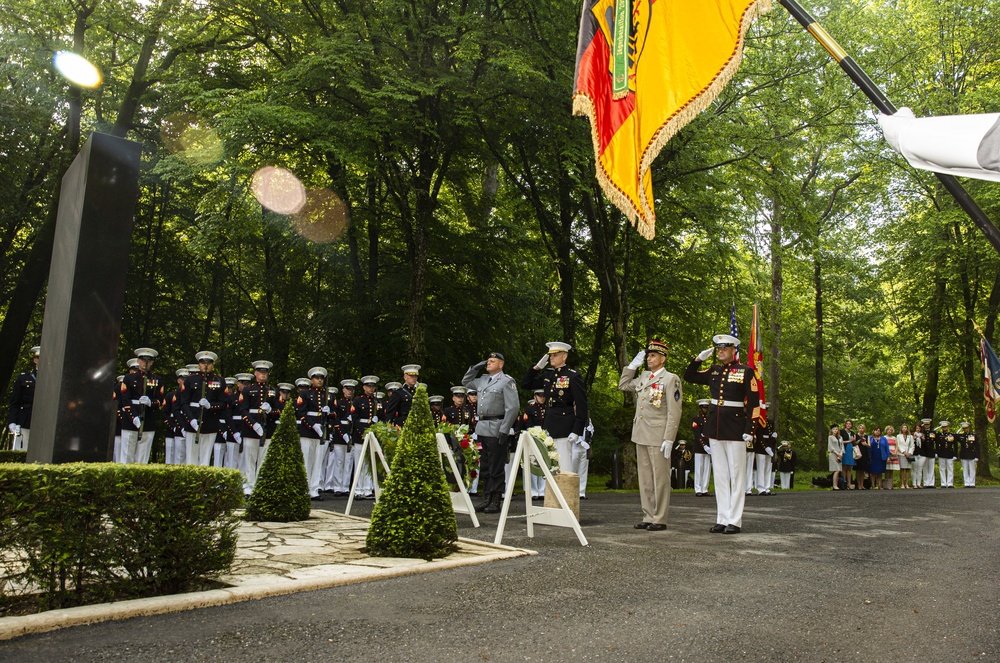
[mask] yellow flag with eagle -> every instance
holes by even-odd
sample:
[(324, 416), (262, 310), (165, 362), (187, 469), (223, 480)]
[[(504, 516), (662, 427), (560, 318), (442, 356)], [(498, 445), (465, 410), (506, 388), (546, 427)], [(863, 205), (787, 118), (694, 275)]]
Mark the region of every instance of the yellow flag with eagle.
[(599, 181), (606, 194), (648, 240), (656, 236), (650, 165), (667, 141), (713, 101), (736, 71), (741, 58), (746, 31), (759, 14), (770, 9), (770, 0), (584, 0), (579, 36), (573, 98), (573, 113), (590, 118)]

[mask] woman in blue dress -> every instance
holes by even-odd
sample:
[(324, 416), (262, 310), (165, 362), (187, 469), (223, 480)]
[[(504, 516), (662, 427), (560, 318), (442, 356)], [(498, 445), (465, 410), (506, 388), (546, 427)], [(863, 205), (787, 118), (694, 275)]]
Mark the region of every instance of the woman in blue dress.
[(886, 461), (889, 456), (889, 449), (887, 440), (882, 434), (882, 429), (879, 427), (875, 427), (872, 434), (869, 439), (870, 448), (869, 467), (869, 473), (871, 477), (871, 489), (878, 489), (886, 469)]
[(852, 490), (854, 479), (852, 475), (855, 465), (855, 460), (853, 455), (853, 451), (856, 443), (856, 433), (853, 429), (853, 421), (848, 418), (840, 432), (841, 437), (844, 442), (844, 454), (842, 460), (842, 470), (846, 485), (846, 490)]

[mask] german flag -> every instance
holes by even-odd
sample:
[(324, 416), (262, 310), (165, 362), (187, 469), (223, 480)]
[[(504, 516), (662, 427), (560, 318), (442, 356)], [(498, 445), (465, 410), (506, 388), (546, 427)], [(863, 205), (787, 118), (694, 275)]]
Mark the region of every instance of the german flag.
[(655, 237), (655, 218), (650, 170), (652, 162), (668, 140), (712, 102), (736, 71), (740, 61), (746, 31), (759, 14), (770, 9), (770, 0), (584, 0), (579, 35), (573, 101), (574, 114), (590, 118), (598, 178), (608, 197), (623, 211), (646, 239)]

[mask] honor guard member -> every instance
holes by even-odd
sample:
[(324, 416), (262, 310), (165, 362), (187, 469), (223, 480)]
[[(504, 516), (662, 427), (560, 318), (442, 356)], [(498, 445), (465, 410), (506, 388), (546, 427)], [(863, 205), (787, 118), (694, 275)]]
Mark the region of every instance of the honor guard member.
[(236, 377), (224, 377), (227, 393), (224, 406), (219, 418), (220, 426), (215, 440), (213, 462), (214, 467), (225, 467), (231, 469), (229, 465), (231, 461), (229, 450), (234, 446), (238, 447), (238, 443), (234, 437), (233, 424), (235, 400), (237, 396), (238, 388)]
[(693, 436), (692, 447), (694, 454), (694, 488), (696, 496), (709, 496), (709, 485), (711, 474), (711, 461), (710, 456), (711, 450), (706, 431), (708, 409), (710, 405), (709, 399), (699, 399), (697, 403), (699, 412), (692, 421), (692, 432)]
[[(283, 382), (278, 384), (278, 401), (281, 408), (279, 409), (283, 410), (285, 405), (290, 398), (294, 403), (293, 392), (296, 391), (294, 383)], [(272, 430), (268, 436), (268, 440), (274, 435)], [(277, 418), (280, 419), (280, 413)]]
[[(682, 387), (679, 377), (665, 370), (664, 366), (668, 348), (664, 342), (651, 340), (645, 350), (639, 351), (630, 363), (623, 368), (618, 387), (621, 391), (635, 394), (636, 406), (631, 437), (636, 446), (638, 476), (643, 520), (633, 526), (637, 529), (656, 531), (665, 530), (670, 498), (670, 472), (671, 456), (682, 412)], [(639, 373), (645, 357), (649, 370)]]
[[(533, 400), (526, 405), (521, 421), (520, 430), (524, 431), (534, 427), (540, 427), (544, 429), (545, 413), (545, 389), (536, 389), (533, 393)], [(532, 472), (530, 481), (531, 485), (531, 497), (534, 502), (544, 500), (546, 480), (544, 476), (537, 476)]]
[(118, 375), (116, 378), (116, 385), (112, 395), (115, 409), (115, 436), (113, 442), (113, 449), (111, 462), (120, 463), (122, 455), (122, 425), (120, 400), (121, 396), (120, 387), (126, 375)]
[(181, 413), (177, 403), (185, 379), (189, 373), (188, 369), (183, 368), (175, 370), (175, 377), (177, 388), (165, 394), (162, 412), (165, 432), (165, 464), (183, 464), (184, 460), (183, 455), (184, 445), (183, 416), (178, 417)]
[(443, 410), (443, 403), (444, 397), (439, 395), (434, 395), (429, 397), (428, 401), (435, 426), (440, 425), (443, 421), (447, 421)]
[(777, 453), (777, 469), (780, 480), (780, 485), (782, 490), (790, 490), (793, 485), (792, 480), (796, 462), (796, 455), (791, 446), (790, 442), (786, 440), (781, 442), (780, 448)]
[(936, 440), (936, 454), (938, 458), (938, 463), (941, 488), (954, 488), (954, 460), (958, 454), (958, 447), (955, 436), (949, 429), (950, 421), (942, 421), (938, 423), (940, 427)]
[(443, 409), (445, 420), (450, 424), (458, 426), (468, 423), (465, 417), (465, 412), (464, 408), (465, 402), (466, 388), (462, 386), (452, 386), (450, 390), (452, 394), (452, 405)]
[[(508, 435), (519, 415), (519, 399), (515, 380), (503, 372), (504, 356), (498, 352), (491, 352), (485, 360), (470, 367), (463, 377), (462, 384), (468, 389), (476, 389), (478, 394), (476, 435), (483, 448), (480, 466), (480, 471), (485, 494), (484, 498), (475, 508), (477, 512), (496, 513), (500, 512), (505, 486), (505, 466), (508, 456)], [(484, 367), (487, 374), (476, 377)]]
[(241, 390), (238, 396), (235, 411), (238, 420), (243, 450), (240, 469), (244, 479), (243, 487), (245, 495), (250, 495), (254, 489), (263, 459), (262, 449), (266, 444), (271, 422), (281, 415), (278, 390), (268, 384), (272, 362), (265, 360), (252, 361), (253, 373), (251, 379)]
[[(706, 430), (711, 450), (717, 508), (717, 522), (709, 531), (716, 533), (736, 534), (740, 532), (745, 501), (745, 473), (748, 449), (753, 447), (753, 423), (759, 409), (759, 392), (753, 370), (737, 361), (736, 356), (740, 342), (736, 337), (726, 334), (713, 336), (714, 346), (699, 353), (685, 371), (684, 379), (690, 383), (708, 385), (711, 395)], [(712, 356), (714, 350), (717, 354), (719, 363), (713, 364), (705, 370), (701, 370), (703, 363)]]
[(309, 370), (309, 387), (300, 392), (296, 402), (296, 410), (301, 447), (304, 458), (310, 497), (315, 501), (322, 501), (323, 499), (319, 492), (323, 458), (321, 447), (325, 446), (331, 411), (328, 401), (328, 393), (324, 386), (328, 371), (323, 367), (317, 366)]
[(544, 389), (547, 405), (545, 429), (554, 439), (560, 459), (560, 471), (578, 473), (573, 464), (573, 447), (581, 443), (583, 432), (589, 420), (587, 397), (582, 377), (579, 373), (565, 365), (571, 345), (561, 342), (548, 342), (548, 351), (522, 378), (521, 387), (527, 389)]
[[(755, 436), (753, 447), (755, 462), (754, 485), (758, 495), (772, 495), (771, 488), (771, 483), (773, 479), (773, 459), (776, 445), (772, 422), (768, 420), (766, 425), (761, 425), (757, 417), (754, 421)], [(762, 402), (760, 406), (761, 410), (766, 412), (767, 403)]]
[(588, 420), (588, 424), (585, 428), (582, 443), (579, 445), (582, 452), (576, 462), (579, 477), (580, 487), (580, 498), (586, 501), (587, 497), (585, 493), (589, 476), (589, 467), (591, 456), (591, 448), (593, 441), (595, 430), (592, 420)]
[(152, 372), (152, 365), (159, 352), (150, 348), (140, 348), (135, 350), (138, 371), (125, 376), (119, 388), (120, 392), (119, 405), (121, 410), (122, 432), (122, 448), (125, 463), (148, 464), (158, 419), (165, 400), (164, 382), (162, 378)]
[(403, 383), (401, 387), (390, 393), (385, 408), (385, 414), (387, 421), (401, 428), (405, 423), (412, 405), (412, 400), (416, 390), (418, 377), (421, 366), (414, 364), (402, 366), (403, 376)]
[[(476, 440), (475, 429), (478, 422), (477, 413), (478, 392), (474, 389), (467, 389), (466, 394), (466, 400), (464, 408), (466, 420), (469, 426), (469, 430), (472, 431), (472, 439)], [(481, 445), (477, 443), (477, 448), (481, 449)]]
[(674, 446), (674, 452), (676, 455), (672, 457), (671, 464), (676, 476), (676, 484), (671, 487), (678, 489), (683, 489), (687, 487), (688, 480), (693, 464), (693, 452), (688, 448), (685, 440), (681, 440)]
[(935, 488), (935, 464), (937, 437), (937, 432), (931, 429), (931, 421), (928, 417), (921, 420), (920, 456), (923, 460), (922, 464), (923, 478), (922, 477), (923, 488)]
[(384, 419), (385, 414), (384, 407), (386, 397), (386, 393), (381, 391), (377, 391), (375, 395), (377, 406), (377, 412), (380, 419)]
[(979, 454), (979, 446), (976, 434), (970, 430), (970, 424), (967, 420), (960, 423), (960, 431), (955, 434), (963, 475), (963, 483), (964, 487), (975, 487), (977, 465)]
[(214, 365), (218, 358), (216, 353), (209, 351), (202, 351), (195, 354), (198, 361), (198, 371), (188, 374), (182, 391), (181, 408), (187, 422), (185, 430), (186, 458), (188, 464), (207, 466), (211, 464), (213, 448), (217, 436), (221, 428), (220, 420), (226, 405), (227, 388), (224, 379), (214, 372)]
[(27, 450), (29, 442), (34, 394), (36, 390), (37, 370), (40, 354), (40, 346), (33, 346), (30, 351), (32, 366), (29, 371), (19, 374), (15, 381), (11, 395), (7, 421), (7, 426), (13, 438), (13, 450)]
[[(352, 427), (351, 443), (348, 448), (341, 473), (340, 487), (336, 489), (342, 496), (347, 496), (353, 484), (355, 469), (364, 465), (362, 456), (364, 439), (370, 426), (380, 422), (379, 406), (376, 389), (379, 378), (373, 374), (361, 377), (362, 393), (353, 399), (354, 416)], [(359, 477), (356, 498), (370, 500), (373, 496), (373, 482), (370, 472)]]
[(339, 392), (333, 386), (329, 390), (331, 401), (333, 423), (330, 438), (331, 444), (326, 458), (321, 488), (321, 492), (336, 493), (341, 492), (340, 483), (342, 479), (344, 460), (350, 453), (349, 448), (352, 442), (354, 409), (353, 403), (358, 382), (352, 379), (342, 379)]

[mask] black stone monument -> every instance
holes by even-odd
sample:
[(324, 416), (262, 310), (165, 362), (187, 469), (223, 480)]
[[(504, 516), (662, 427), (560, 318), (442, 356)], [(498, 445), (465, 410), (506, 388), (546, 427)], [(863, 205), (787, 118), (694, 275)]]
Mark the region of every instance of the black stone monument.
[(87, 141), (62, 179), (55, 236), (43, 322), (39, 368), (27, 462), (62, 463), (80, 461), (101, 462), (110, 460), (115, 421), (114, 387), (130, 241), (139, 189), (138, 184), (141, 148), (138, 143), (96, 132)]

